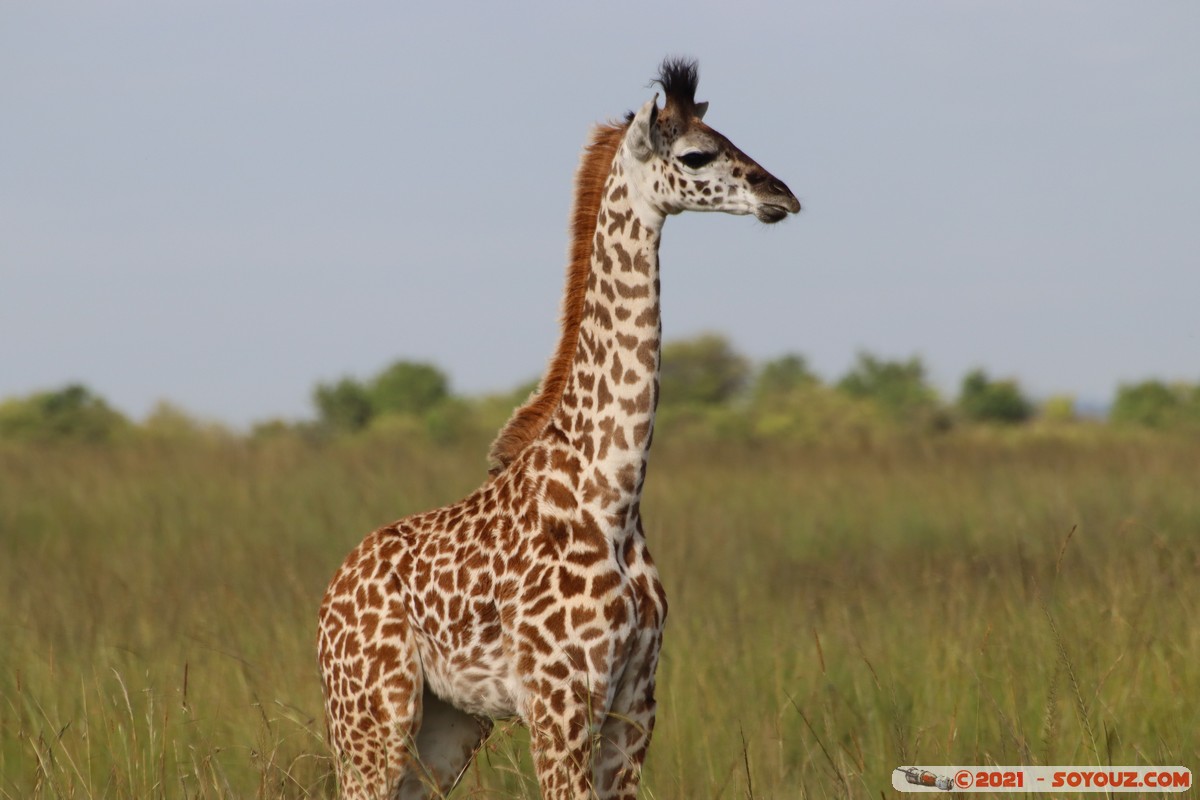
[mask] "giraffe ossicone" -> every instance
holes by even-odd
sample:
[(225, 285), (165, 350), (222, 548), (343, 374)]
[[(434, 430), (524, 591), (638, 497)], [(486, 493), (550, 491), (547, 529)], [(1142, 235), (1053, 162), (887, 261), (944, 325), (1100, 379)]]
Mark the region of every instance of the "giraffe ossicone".
[(695, 102), (696, 63), (668, 58), (656, 78), (666, 99), (660, 109), (656, 96), (621, 123), (596, 126), (576, 174), (571, 247), (559, 343), (536, 393), (513, 414), (492, 445), (488, 480), (460, 502), (399, 520), (367, 535), (335, 573), (319, 610), (318, 647), (327, 722), (342, 797), (351, 800), (440, 797), (452, 789), (491, 730), (493, 718), (519, 718), (528, 726), (539, 785), (545, 800), (635, 797), (655, 718), (655, 675), (668, 605), (643, 533), (640, 504), (657, 403), (661, 335), (658, 250), (664, 218), (686, 210), (750, 214), (772, 224), (801, 208), (787, 187), (701, 120), (709, 104)]

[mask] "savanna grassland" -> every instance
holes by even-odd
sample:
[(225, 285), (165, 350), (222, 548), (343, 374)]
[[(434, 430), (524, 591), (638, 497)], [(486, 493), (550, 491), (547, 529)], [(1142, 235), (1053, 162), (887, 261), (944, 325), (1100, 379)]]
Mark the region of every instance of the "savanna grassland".
[[(1088, 431), (1061, 433), (969, 431), (868, 444), (769, 446), (659, 438), (644, 499), (647, 533), (671, 602), (659, 687), (660, 713), (641, 796), (656, 798), (890, 797), (892, 768), (909, 764), (1113, 764), (1200, 765), (1200, 582), (1200, 441)], [(399, 516), (454, 500), (483, 480), (483, 442), (434, 448), (377, 436), (313, 444), (290, 438), (0, 447), (0, 798), (333, 798), (314, 654), (315, 612), (328, 577), (365, 531)], [(456, 793), (460, 797), (536, 797), (520, 731), (502, 723)]]

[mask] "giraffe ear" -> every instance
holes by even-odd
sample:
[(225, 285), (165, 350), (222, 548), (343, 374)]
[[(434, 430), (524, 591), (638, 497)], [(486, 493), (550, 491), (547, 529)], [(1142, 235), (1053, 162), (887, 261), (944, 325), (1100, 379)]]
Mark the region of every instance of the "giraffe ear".
[(642, 106), (631, 122), (626, 138), (632, 155), (639, 161), (647, 161), (654, 153), (653, 137), (658, 115), (657, 98), (657, 92), (654, 97)]
[(695, 119), (702, 120), (707, 112), (709, 105), (708, 101), (694, 103), (693, 112)]

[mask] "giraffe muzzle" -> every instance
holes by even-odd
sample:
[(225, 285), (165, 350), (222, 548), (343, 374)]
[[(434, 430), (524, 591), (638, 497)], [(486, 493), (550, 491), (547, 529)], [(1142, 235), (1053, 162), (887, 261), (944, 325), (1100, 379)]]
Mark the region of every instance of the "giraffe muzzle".
[(784, 183), (770, 175), (766, 175), (766, 179), (756, 187), (755, 193), (758, 204), (753, 213), (759, 221), (769, 224), (777, 223), (791, 214), (797, 213), (802, 209), (799, 201)]

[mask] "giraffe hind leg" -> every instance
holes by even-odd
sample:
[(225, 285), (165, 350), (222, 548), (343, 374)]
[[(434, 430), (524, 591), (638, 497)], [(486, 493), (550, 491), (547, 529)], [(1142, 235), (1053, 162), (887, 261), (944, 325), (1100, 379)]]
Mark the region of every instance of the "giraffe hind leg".
[(399, 793), (400, 800), (421, 800), (444, 797), (455, 787), (492, 729), (492, 723), (489, 719), (476, 717), (460, 710), (437, 697), (426, 686), (423, 697), (423, 717), (421, 727), (416, 738), (416, 748), (420, 766), (413, 769), (402, 782)]
[(599, 800), (634, 800), (637, 795), (643, 765), (654, 727), (656, 710), (654, 673), (657, 665), (657, 650), (653, 649), (647, 655), (640, 669), (625, 678), (614, 700), (613, 707), (602, 725), (596, 764), (596, 789)]

